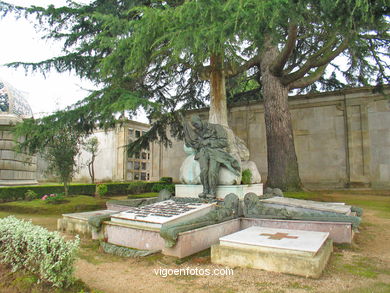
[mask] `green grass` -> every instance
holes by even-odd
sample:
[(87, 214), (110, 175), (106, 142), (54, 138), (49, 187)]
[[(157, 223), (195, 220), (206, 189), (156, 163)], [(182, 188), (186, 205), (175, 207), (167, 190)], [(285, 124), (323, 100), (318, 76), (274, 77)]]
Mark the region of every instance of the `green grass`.
[(99, 199), (89, 196), (85, 196), (81, 195), (79, 196), (71, 196), (66, 198), (69, 202), (64, 203), (60, 204), (48, 204), (44, 201), (40, 199), (29, 201), (19, 201), (4, 203), (0, 204), (0, 212), (14, 213), (29, 214), (52, 215), (67, 213), (86, 211), (101, 209), (105, 208), (106, 199)]
[(360, 255), (356, 255), (352, 257), (352, 259), (349, 263), (345, 263), (340, 255), (335, 255), (334, 259), (336, 267), (336, 271), (347, 273), (353, 275), (364, 278), (371, 279), (376, 279), (380, 274), (385, 275), (390, 275), (390, 269), (383, 266), (378, 259), (370, 257), (365, 257)]
[[(365, 209), (365, 208), (376, 211), (378, 216), (384, 218), (390, 218), (390, 191), (384, 190), (374, 190), (370, 191), (366, 190), (342, 190), (338, 191), (334, 191), (300, 192), (285, 192), (285, 197), (308, 200), (332, 202), (339, 202), (341, 201), (347, 204), (359, 207)], [(331, 195), (337, 192), (337, 196)]]

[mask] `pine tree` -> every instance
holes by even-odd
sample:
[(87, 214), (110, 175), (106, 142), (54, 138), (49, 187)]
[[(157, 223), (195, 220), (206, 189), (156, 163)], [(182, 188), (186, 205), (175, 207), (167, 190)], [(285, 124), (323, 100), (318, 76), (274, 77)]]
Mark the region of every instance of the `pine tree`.
[[(91, 132), (94, 127), (111, 127), (116, 121), (116, 114), (126, 111), (128, 115), (133, 115), (138, 107), (144, 107), (155, 121), (150, 131), (131, 147), (132, 151), (145, 145), (148, 140), (159, 139), (167, 143), (166, 124), (172, 125), (172, 135), (180, 137), (180, 129), (175, 112), (178, 108), (188, 109), (201, 106), (207, 94), (205, 85), (210, 84), (210, 120), (227, 125), (225, 80), (245, 75), (255, 79), (260, 85), (264, 101), (268, 159), (268, 186), (285, 189), (297, 189), (301, 188), (288, 103), (288, 93), (295, 89), (310, 91), (342, 87), (375, 84), (379, 87), (389, 81), (386, 72), (389, 68), (388, 6), (385, 1), (352, 0), (336, 1), (263, 0), (131, 1), (99, 0), (87, 5), (79, 5), (70, 1), (68, 7), (46, 9), (34, 7), (28, 9), (13, 7), (0, 2), (0, 8), (4, 11), (13, 11), (36, 15), (41, 24), (46, 26), (49, 38), (64, 39), (64, 56), (33, 64), (19, 63), (10, 64), (44, 72), (51, 69), (59, 71), (74, 70), (80, 76), (89, 78), (101, 85), (102, 89), (93, 93), (83, 101), (68, 110), (43, 119), (38, 123), (61, 127), (64, 122), (75, 124), (79, 131)], [(339, 56), (343, 56), (348, 64), (345, 68), (332, 62)], [(337, 81), (335, 77), (338, 70), (346, 77), (347, 85)], [(325, 75), (325, 69), (332, 70), (331, 74)]]

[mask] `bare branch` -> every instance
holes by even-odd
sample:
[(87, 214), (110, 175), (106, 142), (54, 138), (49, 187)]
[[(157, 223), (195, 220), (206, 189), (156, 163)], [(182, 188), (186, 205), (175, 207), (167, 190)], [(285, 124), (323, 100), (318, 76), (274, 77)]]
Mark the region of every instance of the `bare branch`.
[(308, 76), (297, 80), (289, 84), (289, 88), (290, 90), (293, 89), (302, 88), (307, 86), (317, 81), (323, 74), (327, 65), (327, 64), (319, 67), (312, 73)]

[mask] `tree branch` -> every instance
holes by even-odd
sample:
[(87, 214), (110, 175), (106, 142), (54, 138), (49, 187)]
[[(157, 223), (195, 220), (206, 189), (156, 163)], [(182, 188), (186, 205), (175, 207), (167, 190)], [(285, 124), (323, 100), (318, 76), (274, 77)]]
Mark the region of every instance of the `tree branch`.
[(289, 84), (289, 88), (290, 90), (293, 89), (302, 88), (307, 86), (317, 81), (323, 74), (327, 65), (327, 64), (319, 67), (312, 73), (308, 76), (297, 80)]
[(297, 25), (290, 24), (289, 27), (288, 32), (288, 36), (286, 44), (281, 52), (277, 57), (275, 61), (270, 68), (270, 70), (275, 76), (280, 77), (282, 76), (283, 70), (284, 67), (295, 47), (296, 42), (297, 38), (297, 31), (298, 33)]
[(261, 55), (257, 55), (245, 62), (241, 65), (234, 65), (230, 64), (224, 71), (226, 77), (233, 77), (243, 72), (260, 63), (261, 59)]
[(336, 57), (343, 51), (347, 48), (349, 43), (348, 39), (344, 39), (336, 49), (332, 51), (332, 47), (333, 47), (336, 41), (332, 40), (325, 45), (317, 52), (308, 58), (307, 62), (298, 70), (281, 78), (282, 83), (286, 86), (304, 77), (312, 68), (319, 67), (326, 65)]

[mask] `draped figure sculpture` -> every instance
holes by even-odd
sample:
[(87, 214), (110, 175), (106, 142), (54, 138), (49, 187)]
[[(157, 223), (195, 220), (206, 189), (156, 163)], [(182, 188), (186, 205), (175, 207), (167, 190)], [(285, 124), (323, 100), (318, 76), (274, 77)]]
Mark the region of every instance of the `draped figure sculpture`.
[(228, 144), (227, 134), (225, 128), (221, 125), (204, 122), (197, 115), (193, 115), (190, 122), (184, 122), (185, 143), (187, 147), (192, 147), (195, 151), (195, 158), (199, 163), (201, 172), (200, 175), (201, 182), (203, 186), (203, 192), (198, 196), (201, 198), (216, 198), (216, 191), (218, 183), (219, 170), (222, 165), (235, 174), (240, 175), (240, 163), (230, 154), (226, 151)]

